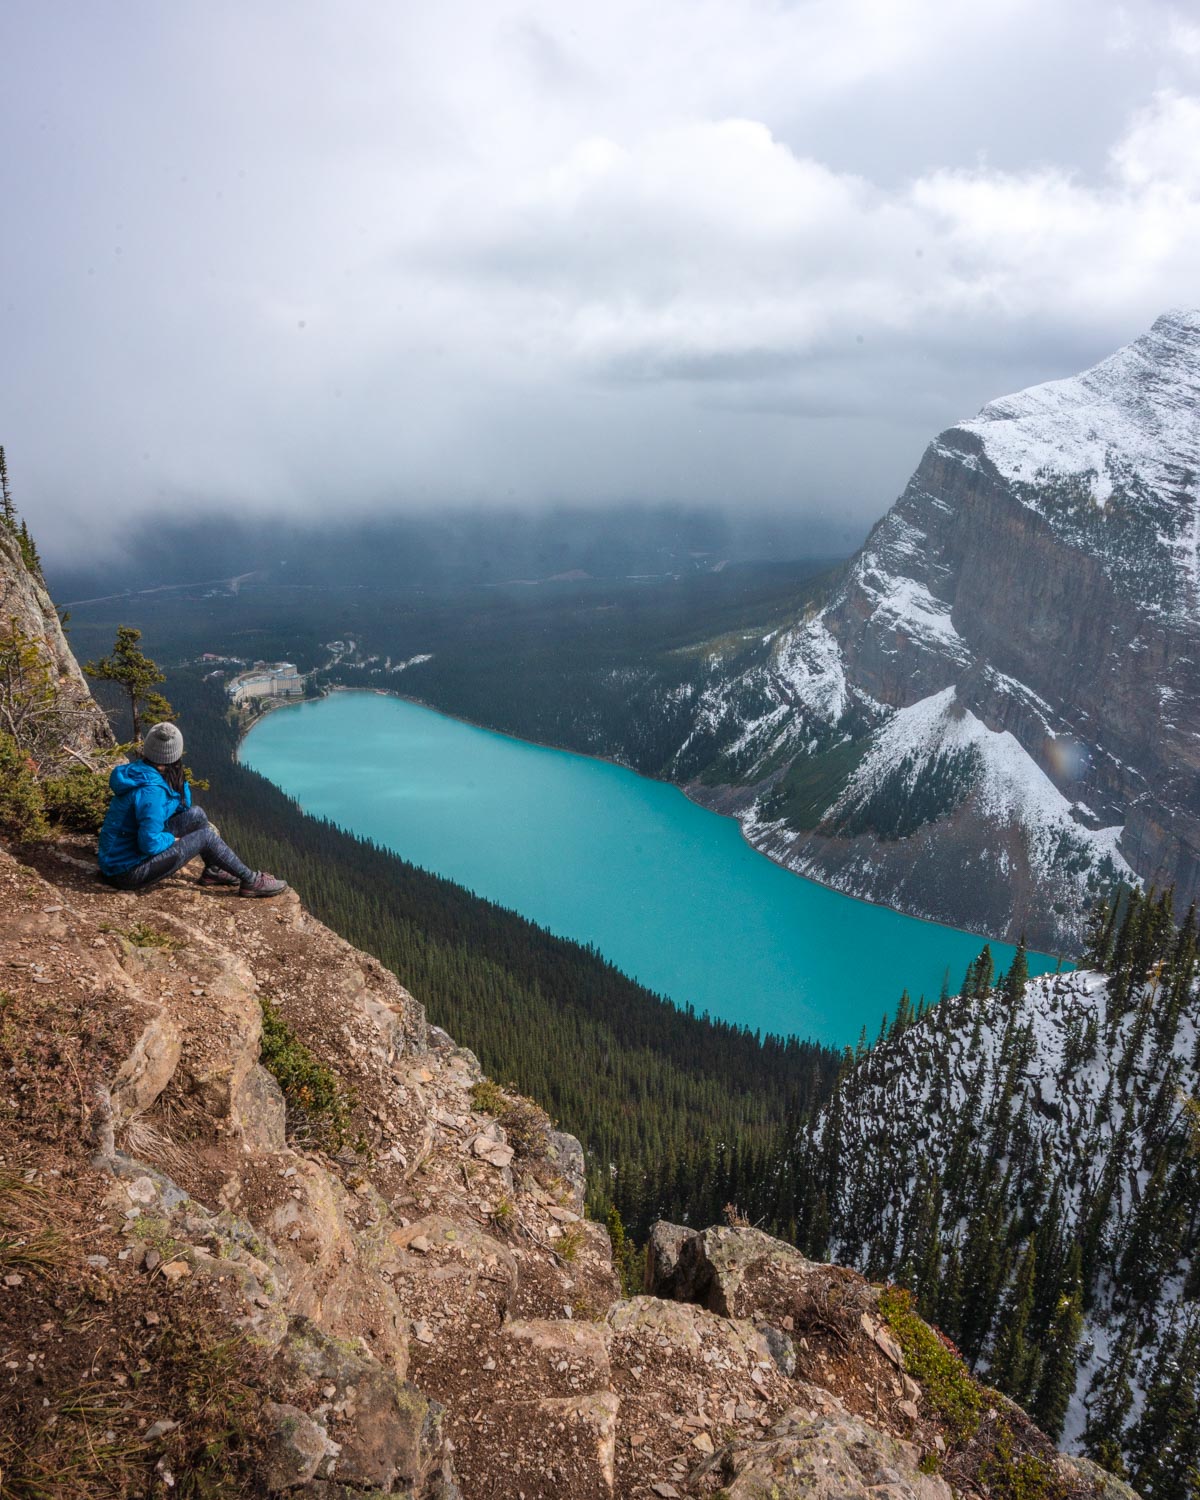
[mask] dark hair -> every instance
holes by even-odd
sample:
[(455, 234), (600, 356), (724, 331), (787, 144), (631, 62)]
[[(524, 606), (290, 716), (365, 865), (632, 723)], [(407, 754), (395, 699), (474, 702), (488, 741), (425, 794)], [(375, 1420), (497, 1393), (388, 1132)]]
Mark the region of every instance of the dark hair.
[(185, 783), (185, 771), (182, 757), (169, 765), (157, 765), (156, 768), (170, 787), (177, 793), (181, 793)]

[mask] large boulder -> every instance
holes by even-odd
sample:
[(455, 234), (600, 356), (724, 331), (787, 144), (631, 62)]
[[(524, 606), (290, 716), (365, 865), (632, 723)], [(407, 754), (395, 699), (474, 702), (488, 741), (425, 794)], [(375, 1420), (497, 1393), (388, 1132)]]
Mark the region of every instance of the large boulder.
[(582, 1146), (575, 1136), (559, 1130), (551, 1130), (548, 1134), (545, 1147), (545, 1158), (558, 1172), (569, 1196), (569, 1206), (578, 1214), (583, 1215), (586, 1190), (586, 1161)]
[(829, 1268), (810, 1261), (791, 1245), (753, 1228), (717, 1226), (698, 1233), (661, 1222), (652, 1227), (647, 1265), (648, 1289), (657, 1295), (695, 1303), (727, 1317), (753, 1317), (773, 1309), (788, 1310), (813, 1274), (828, 1276)]
[(399, 1490), (421, 1493), (450, 1460), (442, 1430), (443, 1408), (373, 1359), (340, 1340), (330, 1338), (307, 1319), (294, 1319), (287, 1339), (276, 1355), (276, 1368), (287, 1387), (296, 1391), (339, 1448), (330, 1475), (342, 1484), (390, 1492)]
[(262, 1461), (262, 1477), (267, 1491), (277, 1493), (307, 1484), (315, 1477), (323, 1464), (327, 1467), (338, 1452), (338, 1445), (332, 1442), (324, 1428), (299, 1408), (287, 1403), (267, 1402), (262, 1411), (263, 1444)]
[(885, 1500), (952, 1500), (952, 1491), (942, 1478), (921, 1472), (916, 1449), (843, 1412), (810, 1414), (798, 1408), (787, 1412), (764, 1439), (731, 1442), (700, 1466), (696, 1477), (719, 1477), (726, 1500), (863, 1500), (869, 1496)]
[(645, 1290), (656, 1296), (681, 1300), (692, 1300), (689, 1296), (677, 1294), (677, 1276), (682, 1248), (686, 1242), (701, 1237), (698, 1231), (664, 1221), (658, 1221), (652, 1226), (647, 1242), (645, 1266)]
[(1138, 1494), (1127, 1483), (1096, 1463), (1082, 1456), (1062, 1456), (1059, 1461), (1059, 1466), (1068, 1483), (1077, 1484), (1081, 1481), (1092, 1487), (1096, 1500), (1139, 1500)]

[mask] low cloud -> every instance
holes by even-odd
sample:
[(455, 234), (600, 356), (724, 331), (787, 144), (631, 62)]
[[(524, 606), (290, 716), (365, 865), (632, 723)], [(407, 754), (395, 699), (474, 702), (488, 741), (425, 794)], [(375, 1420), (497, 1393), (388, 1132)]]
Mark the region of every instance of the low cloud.
[(23, 143), (0, 167), (7, 223), (0, 288), (6, 355), (0, 374), (0, 430), (23, 503), (51, 553), (131, 537), (149, 512), (200, 508), (342, 515), (397, 506), (662, 500), (842, 514), (864, 525), (891, 501), (932, 433), (1014, 386), (1070, 372), (1138, 334), (1166, 306), (1200, 302), (1200, 53), (1189, 14), (1176, 8), (992, 0), (972, 8), (862, 0), (608, 6), (450, 4), (423, 12), (368, 3), (241, 6), (64, 3), (0, 21), (11, 79), (0, 106), (5, 138)]
[[(1096, 343), (1121, 339), (1171, 302), (1200, 296), (1200, 99), (1163, 92), (1137, 113), (1111, 149), (1104, 180), (1089, 184), (1056, 167), (1004, 173), (984, 167), (929, 172), (891, 190), (793, 154), (759, 121), (704, 122), (648, 137), (631, 147), (592, 138), (504, 204), (480, 203), (434, 227), (431, 244), (454, 244), (441, 272), (483, 303), (518, 302), (526, 346), (577, 371), (633, 381), (783, 380), (815, 363), (840, 362), (854, 346), (909, 343), (915, 357), (971, 346), (985, 359), (988, 331), (1007, 324), (1092, 330)], [(420, 260), (432, 268), (432, 247)]]

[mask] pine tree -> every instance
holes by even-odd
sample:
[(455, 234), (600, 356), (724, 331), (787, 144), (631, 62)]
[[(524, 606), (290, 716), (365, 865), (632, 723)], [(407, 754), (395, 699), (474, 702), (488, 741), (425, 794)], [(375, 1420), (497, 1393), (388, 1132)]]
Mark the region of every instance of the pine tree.
[(1042, 1373), (1030, 1409), (1031, 1414), (1048, 1436), (1057, 1441), (1061, 1434), (1077, 1378), (1077, 1350), (1083, 1324), (1081, 1273), (1082, 1262), (1079, 1247), (1074, 1246), (1068, 1262), (1067, 1273), (1045, 1346)]
[(1036, 1370), (1036, 1348), (1031, 1346), (1028, 1335), (1033, 1310), (1036, 1269), (1036, 1247), (1032, 1238), (1027, 1244), (1002, 1314), (1000, 1330), (991, 1362), (991, 1378), (996, 1385), (1020, 1404), (1028, 1401)]
[(1047, 1207), (1037, 1225), (1034, 1235), (1036, 1246), (1036, 1271), (1033, 1322), (1034, 1335), (1039, 1337), (1047, 1333), (1055, 1313), (1065, 1269), (1063, 1214), (1063, 1197), (1060, 1183), (1055, 1180)]
[(817, 1192), (807, 1235), (806, 1252), (812, 1260), (826, 1261), (829, 1253), (830, 1219), (828, 1200), (824, 1189)]
[(11, 494), (7, 464), (4, 448), (0, 445), (0, 519), (9, 530), (15, 533), (17, 529), (16, 513)]
[(24, 519), (22, 518), (17, 529), (18, 542), (23, 560), (28, 571), (41, 581), (43, 579), (41, 560), (32, 536)]
[(1025, 939), (1022, 933), (1014, 958), (1003, 983), (1003, 993), (1005, 999), (1011, 1008), (1015, 1008), (1023, 998), (1028, 981), (1029, 975)]
[(1133, 1332), (1127, 1332), (1121, 1337), (1112, 1356), (1098, 1374), (1089, 1391), (1088, 1416), (1084, 1434), (1084, 1447), (1088, 1455), (1119, 1478), (1127, 1478), (1127, 1473), (1123, 1457), (1123, 1435), (1133, 1403), (1133, 1393), (1129, 1378), (1133, 1362)]
[(1162, 1343), (1148, 1384), (1144, 1413), (1130, 1436), (1130, 1452), (1134, 1468), (1133, 1484), (1149, 1500), (1194, 1500), (1200, 1479), (1200, 1319), (1195, 1314), (1182, 1329), (1174, 1329)]
[(1003, 1285), (1006, 1273), (1002, 1207), (999, 1193), (990, 1190), (976, 1212), (968, 1221), (963, 1261), (964, 1286), (960, 1344), (964, 1353), (972, 1364), (979, 1358), (996, 1314), (999, 1288)]
[(25, 521), (19, 518), (12, 497), (6, 458), (3, 447), (0, 447), (0, 521), (16, 539), (26, 569), (44, 584), (41, 562), (33, 537)]
[(1128, 1227), (1128, 1235), (1121, 1263), (1121, 1282), (1123, 1291), (1135, 1305), (1145, 1302), (1153, 1296), (1158, 1286), (1164, 1223), (1164, 1199), (1166, 1191), (1167, 1163), (1165, 1155), (1160, 1155), (1151, 1173)]
[(894, 1041), (901, 1037), (913, 1022), (914, 1016), (911, 1000), (906, 988), (902, 993), (897, 1009), (888, 1034), (888, 1041)]
[(640, 1295), (644, 1288), (644, 1253), (639, 1251), (634, 1243), (628, 1239), (620, 1211), (615, 1204), (609, 1208), (607, 1216), (607, 1227), (612, 1249), (613, 1263), (619, 1278), (623, 1294), (628, 1297)]
[(157, 722), (172, 717), (171, 705), (154, 689), (166, 679), (157, 664), (143, 654), (138, 644), (141, 639), (142, 631), (126, 626), (119, 626), (111, 655), (85, 664), (83, 669), (90, 677), (115, 683), (126, 695), (131, 723), (131, 740), (140, 741), (142, 724), (147, 719)]
[(992, 987), (994, 979), (994, 961), (989, 944), (985, 944), (979, 955), (968, 966), (959, 996), (966, 998), (985, 998)]
[(976, 998), (985, 998), (992, 988), (994, 977), (994, 959), (989, 944), (985, 944), (978, 958), (975, 986), (973, 993)]
[(1109, 987), (1109, 1036), (1113, 1035), (1126, 998), (1140, 923), (1143, 898), (1137, 887), (1128, 891), (1123, 916), (1117, 928), (1108, 967), (1112, 982)]
[(958, 1242), (953, 1241), (946, 1259), (945, 1268), (937, 1303), (937, 1324), (953, 1342), (957, 1342), (961, 1339), (963, 1300), (963, 1270)]
[(1103, 972), (1107, 970), (1112, 954), (1114, 932), (1119, 906), (1119, 894), (1110, 901), (1100, 900), (1092, 909), (1087, 924), (1085, 946), (1081, 961), (1082, 966)]

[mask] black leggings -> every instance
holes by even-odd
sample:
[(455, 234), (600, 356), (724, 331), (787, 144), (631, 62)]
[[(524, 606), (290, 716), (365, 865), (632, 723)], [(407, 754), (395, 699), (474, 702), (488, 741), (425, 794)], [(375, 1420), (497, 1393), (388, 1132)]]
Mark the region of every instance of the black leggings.
[(200, 806), (180, 810), (165, 823), (166, 831), (175, 836), (175, 842), (168, 848), (152, 855), (130, 869), (108, 879), (108, 883), (123, 889), (142, 888), (163, 879), (197, 856), (202, 856), (206, 867), (215, 866), (234, 875), (244, 883), (252, 880), (254, 874), (223, 841)]

